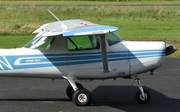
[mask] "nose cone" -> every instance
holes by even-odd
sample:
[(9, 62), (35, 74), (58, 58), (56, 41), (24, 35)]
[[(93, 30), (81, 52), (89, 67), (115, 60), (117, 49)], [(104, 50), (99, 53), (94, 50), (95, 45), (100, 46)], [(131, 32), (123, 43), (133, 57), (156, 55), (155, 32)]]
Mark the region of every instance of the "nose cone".
[(175, 46), (171, 45), (166, 45), (166, 47), (165, 51), (166, 55), (169, 55), (175, 52), (177, 49)]

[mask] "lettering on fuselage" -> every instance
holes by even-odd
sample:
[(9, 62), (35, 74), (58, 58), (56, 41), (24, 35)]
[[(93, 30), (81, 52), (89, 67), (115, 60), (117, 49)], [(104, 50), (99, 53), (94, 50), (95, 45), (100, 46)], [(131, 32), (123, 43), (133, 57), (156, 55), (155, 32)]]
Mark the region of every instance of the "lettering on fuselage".
[(2, 70), (6, 70), (6, 69), (10, 70), (14, 69), (13, 68), (5, 56), (0, 56), (0, 69)]
[(53, 66), (53, 64), (45, 57), (40, 55), (41, 56), (33, 56), (35, 57), (31, 56), (0, 56), (0, 71), (7, 70), (22, 69), (37, 68), (39, 68)]

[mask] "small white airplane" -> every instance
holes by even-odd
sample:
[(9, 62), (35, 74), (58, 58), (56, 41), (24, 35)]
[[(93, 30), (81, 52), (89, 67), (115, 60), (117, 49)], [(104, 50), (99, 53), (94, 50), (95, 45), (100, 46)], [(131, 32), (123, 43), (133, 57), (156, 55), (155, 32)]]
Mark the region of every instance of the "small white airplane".
[(154, 73), (154, 70), (161, 66), (165, 60), (166, 56), (175, 52), (177, 48), (162, 41), (125, 41), (120, 38), (115, 32), (119, 29), (118, 27), (101, 25), (86, 21), (78, 19), (60, 21), (52, 12), (48, 10), (58, 21), (45, 24), (33, 32), (38, 34), (29, 42), (22, 48), (10, 49), (0, 49), (0, 77), (16, 77), (39, 78), (60, 79), (64, 79), (68, 81), (69, 85), (66, 90), (67, 96), (78, 106), (85, 106), (90, 104), (92, 97), (90, 92), (86, 89), (79, 83), (75, 82), (75, 80), (100, 80), (122, 78), (129, 78), (134, 77), (134, 80), (137, 82), (139, 89), (136, 94), (136, 98), (139, 103), (148, 103), (151, 97), (149, 91), (143, 88), (140, 82), (139, 74), (146, 72)]

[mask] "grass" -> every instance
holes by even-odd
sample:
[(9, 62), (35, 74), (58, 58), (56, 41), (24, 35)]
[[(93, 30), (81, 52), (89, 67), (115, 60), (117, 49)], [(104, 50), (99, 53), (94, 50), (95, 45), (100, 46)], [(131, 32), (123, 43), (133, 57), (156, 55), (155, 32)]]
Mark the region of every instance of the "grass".
[(27, 42), (28, 44), (28, 40), (29, 42), (33, 37), (34, 36), (36, 35), (7, 35), (5, 36), (0, 36), (0, 48), (16, 48), (23, 47)]
[[(159, 6), (155, 7), (112, 7), (101, 6), (97, 7), (98, 6), (90, 7), (78, 7), (74, 5), (73, 6), (61, 7), (50, 6), (44, 7), (37, 7), (35, 4), (43, 3), (37, 0), (34, 5), (23, 7), (14, 7), (10, 6), (0, 7), (0, 42), (1, 40), (0, 48), (11, 48), (15, 46), (20, 47), (22, 46), (35, 36), (30, 34), (40, 26), (45, 23), (56, 21), (47, 11), (46, 9), (50, 9), (54, 14), (62, 20), (71, 19), (82, 19), (96, 23), (101, 24), (108, 25), (117, 26), (121, 29), (117, 33), (125, 40), (162, 40), (166, 41), (171, 44), (175, 44), (179, 49), (180, 47), (178, 43), (180, 40), (180, 32), (179, 34), (180, 28), (180, 7), (163, 7)], [(176, 52), (173, 56), (180, 57), (180, 52)], [(8, 2), (3, 0), (0, 4), (3, 2), (6, 3), (14, 4), (14, 1)], [(26, 2), (19, 1), (19, 3), (24, 4), (28, 3), (30, 1), (24, 1)], [(70, 2), (63, 2), (64, 4), (73, 3), (74, 1)], [(49, 0), (44, 2), (45, 4), (50, 4)], [(165, 1), (165, 3), (177, 2), (179, 1), (173, 1), (169, 2)], [(89, 2), (81, 2), (82, 4), (91, 3)], [(103, 4), (107, 4), (110, 2), (103, 2)], [(142, 3), (147, 2), (142, 0), (141, 4)], [(52, 4), (56, 2), (57, 1), (52, 1)], [(62, 1), (58, 1), (59, 5)], [(132, 1), (129, 3), (137, 3)], [(117, 3), (116, 1), (111, 3)], [(102, 3), (101, 1), (97, 3)], [(127, 3), (126, 1), (122, 3)], [(151, 1), (147, 3), (152, 3)]]
[(139, 4), (180, 4), (180, 1), (178, 0), (0, 0), (0, 4), (6, 4), (10, 6), (17, 5), (21, 6), (22, 8), (24, 4), (27, 4), (33, 7), (35, 7), (37, 5), (55, 5), (53, 6), (57, 5), (68, 6), (85, 5), (125, 5), (134, 4), (132, 5)]
[(143, 3), (147, 3), (145, 4), (152, 3), (162, 3), (160, 4), (164, 3), (162, 4), (166, 3), (164, 4), (169, 3), (179, 3), (179, 0), (47, 0), (49, 1), (45, 0), (0, 0), (1, 2), (0, 4), (5, 4), (3, 3), (9, 4), (9, 3), (13, 4), (11, 3), (16, 4), (24, 4), (22, 3), (32, 4), (32, 2), (35, 2), (37, 4), (55, 4), (53, 3), (58, 4), (56, 3), (65, 4), (69, 4), (70, 2), (71, 6), (73, 4), (92, 4), (93, 1), (93, 5), (95, 1), (98, 4), (104, 4), (104, 2), (110, 2), (107, 4), (111, 3), (112, 4), (117, 3), (115, 4), (120, 3), (127, 3), (125, 4), (134, 3), (138, 3), (136, 4)]
[[(83, 19), (97, 23), (111, 25), (120, 27), (123, 32), (120, 33), (127, 38), (140, 38), (143, 36), (148, 37), (157, 36), (162, 38), (162, 36), (169, 37), (169, 35), (164, 35), (164, 30), (166, 34), (167, 33), (171, 31), (173, 32), (173, 35), (171, 35), (171, 38), (175, 38), (179, 36), (178, 33), (179, 29), (180, 13), (179, 8), (175, 9), (174, 8), (170, 9), (166, 9), (162, 7), (156, 8), (141, 8), (133, 7), (135, 8), (130, 7), (120, 8), (114, 7), (116, 8), (106, 7), (102, 7), (91, 7), (87, 8), (81, 7), (82, 8), (76, 7), (65, 7), (61, 8), (53, 7), (48, 7), (51, 11), (55, 13), (61, 20), (70, 19)], [(55, 19), (47, 12), (46, 8), (29, 7), (25, 8), (13, 7), (7, 7), (3, 8), (0, 8), (0, 27), (1, 27), (0, 31), (0, 35), (4, 35), (15, 34), (13, 35), (29, 34), (34, 30), (43, 24), (49, 22), (55, 21)], [(155, 34), (152, 35), (152, 31), (154, 33), (155, 30)], [(146, 33), (144, 33), (139, 33), (143, 31)], [(134, 33), (132, 37), (131, 32)], [(151, 33), (147, 34), (149, 31)], [(128, 34), (126, 33), (129, 32)]]

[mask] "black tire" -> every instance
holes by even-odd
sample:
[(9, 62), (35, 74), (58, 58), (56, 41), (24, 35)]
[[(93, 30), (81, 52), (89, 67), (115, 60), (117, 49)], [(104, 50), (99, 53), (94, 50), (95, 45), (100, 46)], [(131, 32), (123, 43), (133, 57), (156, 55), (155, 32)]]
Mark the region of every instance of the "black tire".
[[(74, 92), (73, 87), (72, 89), (71, 85), (68, 85), (67, 90), (66, 88), (66, 93), (68, 97), (72, 100), (72, 96)], [(79, 89), (83, 89), (83, 87), (80, 83), (76, 83), (76, 84)]]
[(145, 89), (144, 88), (144, 93), (146, 98), (144, 99), (142, 96), (142, 94), (140, 90), (138, 90), (136, 94), (136, 98), (137, 102), (139, 102), (141, 104), (145, 104), (149, 102), (151, 98), (151, 95), (149, 91)]
[(91, 93), (87, 90), (85, 89), (80, 89), (82, 90), (78, 90), (74, 92), (73, 97), (73, 102), (78, 106), (85, 106), (89, 105), (92, 99)]

